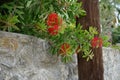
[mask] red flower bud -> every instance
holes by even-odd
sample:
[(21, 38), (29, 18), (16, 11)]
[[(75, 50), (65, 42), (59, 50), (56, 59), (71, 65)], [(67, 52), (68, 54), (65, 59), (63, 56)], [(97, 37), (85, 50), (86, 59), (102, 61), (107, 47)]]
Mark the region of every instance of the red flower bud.
[(59, 25), (59, 27), (62, 23), (62, 19), (57, 15), (59, 14), (53, 13), (52, 13), (48, 15), (47, 21), (47, 25), (50, 26)]
[(58, 25), (58, 15), (56, 13), (52, 13), (48, 15), (47, 21), (47, 25), (50, 26)]
[(70, 51), (70, 44), (66, 43), (63, 43), (60, 48), (60, 54), (65, 55), (66, 55), (67, 52)]
[(102, 39), (97, 37), (94, 37), (91, 41), (91, 45), (93, 48), (98, 47), (102, 47)]
[(54, 26), (48, 28), (48, 33), (51, 35), (57, 35), (58, 33), (59, 28), (58, 25), (54, 25)]

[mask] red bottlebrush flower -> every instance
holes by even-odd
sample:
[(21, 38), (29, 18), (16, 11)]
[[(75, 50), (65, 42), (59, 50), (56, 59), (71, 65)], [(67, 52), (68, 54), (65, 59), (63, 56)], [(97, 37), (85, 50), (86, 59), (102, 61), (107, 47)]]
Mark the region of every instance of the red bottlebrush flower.
[(91, 44), (94, 49), (97, 45), (98, 39), (98, 37), (95, 37), (91, 40)]
[(58, 33), (59, 28), (58, 25), (55, 25), (49, 28), (48, 29), (48, 33), (51, 35), (57, 35)]
[(70, 44), (66, 43), (63, 43), (60, 48), (60, 54), (65, 55), (66, 55), (67, 52), (70, 51)]
[(49, 13), (47, 20), (47, 24), (48, 26), (61, 25), (62, 23), (62, 19), (58, 16), (59, 15), (55, 13), (51, 13), (50, 15)]
[(48, 15), (47, 21), (47, 25), (50, 26), (58, 25), (58, 14), (54, 13), (52, 13)]
[(95, 37), (91, 40), (91, 44), (93, 48), (98, 47), (102, 47), (102, 39), (97, 37)]

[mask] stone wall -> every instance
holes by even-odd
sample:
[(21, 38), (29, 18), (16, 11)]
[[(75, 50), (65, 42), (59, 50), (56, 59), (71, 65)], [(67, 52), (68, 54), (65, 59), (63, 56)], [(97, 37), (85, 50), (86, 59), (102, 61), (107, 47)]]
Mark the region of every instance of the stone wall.
[[(69, 63), (70, 64), (65, 64), (60, 61), (60, 58), (57, 58), (57, 56), (53, 56), (49, 54), (48, 49), (48, 44), (43, 40), (35, 37), (19, 34), (4, 32), (0, 31), (0, 80), (78, 80), (78, 73), (76, 55), (73, 56), (73, 62)], [(114, 49), (108, 48), (103, 48), (103, 52), (104, 76), (104, 80), (120, 80), (120, 51)]]
[(61, 62), (59, 58), (56, 57), (58, 56), (53, 56), (49, 54), (48, 49), (47, 43), (43, 40), (35, 37), (24, 35), (12, 33), (4, 32), (0, 32), (0, 80), (78, 80), (77, 71), (77, 67), (76, 56), (74, 56), (73, 62), (69, 63), (70, 64), (65, 64)]
[(104, 64), (103, 62), (104, 66), (104, 80), (120, 80), (120, 51), (118, 50), (113, 49), (109, 48), (103, 48), (103, 60)]

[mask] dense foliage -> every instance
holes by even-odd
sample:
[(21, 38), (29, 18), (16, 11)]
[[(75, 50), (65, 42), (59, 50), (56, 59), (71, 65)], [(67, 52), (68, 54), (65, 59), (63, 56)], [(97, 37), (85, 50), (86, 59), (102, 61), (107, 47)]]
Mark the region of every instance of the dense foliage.
[(112, 37), (113, 41), (112, 40), (113, 44), (120, 43), (120, 26), (118, 27), (114, 29), (113, 29), (112, 33)]
[(100, 17), (101, 21), (102, 31), (103, 35), (107, 35), (109, 38), (111, 43), (114, 44), (119, 43), (120, 41), (119, 37), (120, 35), (120, 28), (119, 30), (120, 26), (120, 6), (119, 8), (120, 4), (120, 0), (100, 0)]
[(98, 37), (94, 37), (97, 33), (96, 29), (91, 26), (88, 31), (86, 30), (82, 30), (82, 26), (79, 24), (80, 25), (76, 26), (76, 17), (80, 17), (85, 16), (85, 12), (81, 7), (82, 3), (77, 3), (77, 0), (34, 0), (15, 0), (15, 1), (5, 4), (4, 3), (1, 7), (0, 5), (0, 30), (5, 31), (20, 33), (34, 36), (39, 37), (47, 41), (50, 45), (50, 53), (60, 55), (62, 59), (62, 61), (66, 62), (72, 60), (72, 55), (75, 53), (83, 52), (83, 57), (87, 59), (87, 60), (92, 59), (93, 55), (93, 53), (91, 47), (95, 48), (100, 47), (102, 47), (102, 43), (103, 43), (102, 39)]

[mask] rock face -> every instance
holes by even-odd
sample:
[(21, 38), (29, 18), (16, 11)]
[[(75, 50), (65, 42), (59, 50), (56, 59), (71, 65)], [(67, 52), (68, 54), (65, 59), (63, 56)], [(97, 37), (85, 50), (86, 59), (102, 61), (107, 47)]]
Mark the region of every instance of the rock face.
[(44, 41), (44, 40), (29, 36), (25, 35), (18, 34), (5, 32), (0, 32), (0, 80), (78, 80), (77, 71), (77, 66), (76, 55), (75, 55), (72, 63), (66, 64), (62, 63), (58, 57), (50, 55), (48, 51), (48, 47), (49, 49), (47, 42)]
[(104, 80), (120, 80), (120, 51), (118, 50), (113, 49), (109, 48), (103, 48), (103, 60), (104, 64), (103, 62), (104, 66)]

